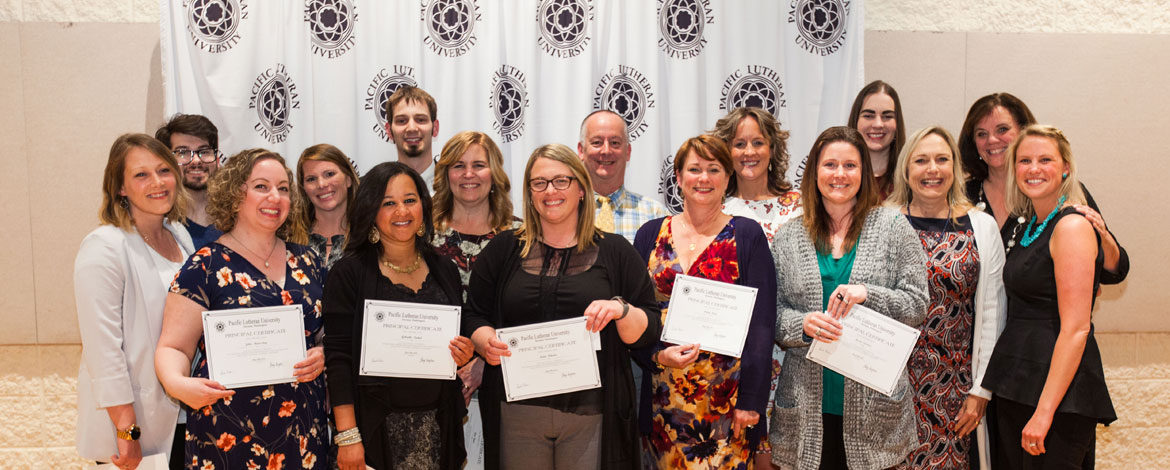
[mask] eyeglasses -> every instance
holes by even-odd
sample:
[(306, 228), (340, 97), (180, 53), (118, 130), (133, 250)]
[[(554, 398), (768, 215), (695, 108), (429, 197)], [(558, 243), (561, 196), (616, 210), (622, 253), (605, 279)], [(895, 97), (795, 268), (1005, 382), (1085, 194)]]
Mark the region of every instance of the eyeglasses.
[(542, 192), (546, 190), (550, 184), (554, 188), (558, 190), (565, 190), (578, 178), (571, 176), (559, 176), (552, 179), (539, 178), (533, 178), (529, 180), (528, 184), (531, 191), (536, 192)]
[(208, 163), (213, 162), (218, 157), (218, 153), (215, 149), (209, 148), (203, 148), (195, 150), (183, 149), (174, 150), (173, 153), (180, 164), (188, 164), (197, 155), (201, 161)]

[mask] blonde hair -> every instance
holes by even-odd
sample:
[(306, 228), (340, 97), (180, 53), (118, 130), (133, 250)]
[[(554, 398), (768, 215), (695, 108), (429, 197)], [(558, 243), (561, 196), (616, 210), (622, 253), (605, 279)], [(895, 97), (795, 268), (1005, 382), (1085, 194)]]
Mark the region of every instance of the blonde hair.
[(510, 181), (504, 168), (502, 152), (490, 137), (479, 131), (463, 131), (452, 136), (443, 147), (434, 172), (434, 224), (437, 230), (444, 230), (453, 214), (454, 200), (451, 190), (448, 172), (472, 146), (477, 145), (484, 149), (491, 174), (491, 190), (488, 197), (490, 217), (489, 224), (495, 230), (504, 230), (511, 226), (513, 208), (510, 196)]
[(527, 256), (531, 248), (542, 236), (540, 217), (532, 201), (531, 190), (528, 184), (534, 164), (537, 160), (543, 158), (559, 162), (567, 166), (580, 186), (584, 196), (578, 204), (577, 237), (577, 251), (581, 252), (595, 245), (594, 237), (602, 237), (602, 232), (595, 227), (594, 222), (596, 204), (589, 174), (581, 160), (573, 150), (563, 144), (549, 144), (537, 148), (531, 155), (526, 165), (523, 182), (524, 186), (523, 200), (524, 206), (524, 218), (522, 226), (515, 232), (522, 243), (521, 256)]
[(1061, 158), (1068, 167), (1067, 172), (1058, 190), (1060, 195), (1066, 196), (1066, 204), (1085, 204), (1086, 200), (1077, 175), (1077, 167), (1075, 163), (1069, 142), (1061, 130), (1050, 125), (1033, 124), (1022, 129), (1015, 140), (1009, 146), (1007, 156), (1007, 176), (1008, 182), (1006, 190), (1005, 205), (1009, 213), (1020, 216), (1029, 217), (1035, 215), (1035, 210), (1030, 199), (1021, 191), (1016, 183), (1015, 165), (1018, 148), (1022, 141), (1028, 137), (1038, 137), (1050, 139), (1055, 143)]
[[(260, 148), (255, 148), (242, 151), (232, 157), (213, 175), (208, 184), (208, 198), (207, 213), (212, 219), (217, 229), (227, 233), (234, 228), (237, 222), (239, 206), (246, 192), (246, 183), (254, 167), (259, 161), (267, 159), (275, 160), (281, 164), (289, 180), (290, 188), (297, 183), (284, 160), (278, 153)], [(307, 244), (307, 229), (304, 224), (303, 212), (305, 203), (298, 191), (294, 189), (289, 191), (290, 203), (290, 212), (283, 224), (277, 229), (276, 236), (286, 241), (299, 244)]]
[(184, 222), (189, 199), (185, 188), (181, 183), (182, 173), (176, 159), (170, 149), (160, 141), (148, 135), (139, 133), (130, 133), (119, 136), (111, 146), (103, 177), (103, 190), (102, 201), (99, 211), (99, 219), (102, 224), (112, 225), (127, 231), (133, 227), (133, 222), (129, 207), (122, 207), (121, 202), (124, 197), (118, 194), (123, 189), (126, 160), (131, 150), (135, 148), (140, 148), (149, 152), (163, 161), (170, 169), (176, 179), (175, 198), (171, 210), (164, 216), (167, 222)]
[(888, 206), (899, 209), (909, 204), (913, 198), (913, 193), (909, 181), (909, 166), (910, 160), (920, 142), (932, 134), (941, 137), (945, 142), (951, 153), (952, 169), (952, 182), (947, 194), (947, 203), (951, 210), (951, 219), (957, 223), (958, 218), (966, 214), (973, 207), (965, 193), (963, 186), (966, 177), (956, 142), (952, 135), (942, 127), (936, 125), (924, 128), (916, 132), (909, 138), (897, 157), (897, 170), (893, 175), (893, 191), (884, 203)]

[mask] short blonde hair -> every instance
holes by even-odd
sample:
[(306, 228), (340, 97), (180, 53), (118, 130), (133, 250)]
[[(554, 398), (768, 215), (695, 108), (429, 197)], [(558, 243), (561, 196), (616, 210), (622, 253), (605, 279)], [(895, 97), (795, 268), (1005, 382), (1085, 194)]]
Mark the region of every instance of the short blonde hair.
[(537, 148), (531, 155), (524, 171), (523, 186), (524, 219), (521, 228), (517, 230), (517, 235), (522, 243), (521, 256), (527, 256), (531, 248), (542, 236), (540, 217), (533, 203), (529, 183), (533, 166), (538, 159), (544, 158), (559, 162), (567, 166), (581, 187), (584, 196), (578, 204), (577, 251), (581, 252), (595, 245), (594, 236), (601, 237), (603, 233), (595, 227), (594, 222), (596, 204), (589, 174), (582, 161), (573, 150), (563, 144), (549, 144)]
[(181, 180), (182, 172), (172, 152), (160, 141), (148, 135), (139, 133), (129, 133), (119, 136), (111, 146), (103, 178), (103, 195), (99, 213), (101, 224), (112, 225), (128, 231), (133, 227), (133, 221), (128, 207), (123, 207), (121, 203), (124, 197), (118, 194), (123, 189), (126, 160), (131, 150), (135, 148), (141, 148), (162, 160), (170, 169), (176, 179), (175, 198), (172, 208), (165, 216), (167, 222), (184, 222), (189, 197)]
[(510, 197), (510, 181), (503, 165), (503, 156), (499, 148), (489, 136), (481, 132), (473, 131), (463, 131), (452, 136), (443, 147), (434, 172), (434, 223), (437, 230), (445, 229), (453, 213), (454, 200), (447, 171), (473, 146), (477, 145), (484, 149), (491, 173), (491, 191), (488, 197), (490, 225), (494, 230), (503, 230), (511, 226), (513, 206)]
[(1047, 125), (1033, 124), (1021, 130), (1018, 136), (1009, 146), (1007, 156), (1007, 176), (1008, 182), (1006, 190), (1005, 205), (1010, 214), (1027, 217), (1036, 215), (1032, 202), (1019, 188), (1016, 182), (1015, 164), (1018, 147), (1026, 137), (1038, 137), (1050, 139), (1055, 143), (1061, 158), (1068, 165), (1067, 176), (1063, 180), (1059, 188), (1060, 195), (1066, 196), (1066, 204), (1085, 204), (1086, 200), (1077, 175), (1077, 168), (1071, 149), (1071, 145), (1061, 130), (1055, 127)]
[(212, 218), (217, 229), (225, 233), (231, 231), (236, 224), (240, 205), (246, 191), (246, 183), (256, 163), (266, 159), (275, 160), (281, 164), (289, 180), (290, 212), (283, 223), (277, 230), (276, 235), (286, 241), (299, 244), (307, 244), (307, 230), (304, 224), (304, 201), (298, 191), (292, 187), (296, 182), (284, 159), (277, 153), (261, 148), (255, 148), (242, 151), (230, 158), (211, 178), (208, 185), (208, 197), (207, 214)]
[(952, 182), (947, 194), (947, 202), (952, 214), (951, 218), (957, 222), (958, 218), (966, 214), (973, 207), (966, 195), (963, 184), (966, 177), (956, 142), (952, 135), (942, 127), (936, 125), (924, 128), (916, 132), (909, 138), (897, 157), (897, 170), (893, 175), (893, 189), (886, 201), (887, 207), (900, 208), (909, 204), (913, 197), (913, 192), (910, 186), (908, 177), (910, 160), (920, 142), (928, 136), (936, 135), (942, 138), (950, 150), (952, 163)]

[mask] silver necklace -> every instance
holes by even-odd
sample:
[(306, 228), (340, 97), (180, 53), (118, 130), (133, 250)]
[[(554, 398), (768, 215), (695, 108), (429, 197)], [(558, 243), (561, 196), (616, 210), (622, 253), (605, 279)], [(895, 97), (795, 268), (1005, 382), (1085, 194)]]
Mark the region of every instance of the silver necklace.
[[(244, 244), (230, 232), (227, 232), (228, 236), (245, 249), (255, 256), (259, 256), (256, 252), (251, 249)], [(279, 244), (279, 240), (273, 244), (273, 245), (268, 256), (263, 259), (264, 265), (266, 268), (271, 266), (269, 261), (272, 255), (275, 251), (276, 246)]]

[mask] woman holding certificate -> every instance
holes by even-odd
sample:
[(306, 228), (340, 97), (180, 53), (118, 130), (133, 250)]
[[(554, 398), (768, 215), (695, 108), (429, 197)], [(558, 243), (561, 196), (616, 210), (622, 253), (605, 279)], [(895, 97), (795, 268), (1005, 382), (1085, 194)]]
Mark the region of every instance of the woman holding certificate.
[[(1005, 303), (1002, 277), (1004, 253), (994, 218), (970, 205), (963, 192), (964, 173), (953, 137), (943, 128), (932, 125), (911, 136), (898, 159), (893, 191), (886, 204), (901, 211), (918, 234), (927, 256), (927, 274), (930, 302), (920, 335), (908, 363), (909, 381), (914, 392), (919, 442), (931, 443), (914, 451), (908, 460), (912, 469), (967, 469), (990, 468), (987, 427), (982, 421), (991, 392), (980, 386), (993, 348), (1003, 324)], [(971, 431), (977, 431), (978, 441), (972, 439)], [(976, 441), (980, 451), (972, 453)]]
[(996, 468), (1012, 469), (1039, 468), (1079, 469), (1093, 467), (1097, 423), (1109, 424), (1116, 418), (1103, 373), (1099, 348), (1094, 338), (1091, 314), (1104, 265), (1103, 234), (1074, 206), (1085, 202), (1068, 140), (1060, 130), (1049, 126), (1033, 125), (1023, 129), (1007, 149), (1008, 189), (1005, 206), (1011, 213), (1029, 218), (1018, 245), (1009, 248), (1003, 274), (1008, 302), (1006, 326), (995, 347), (981, 385), (994, 393), (996, 402), (997, 452)]
[[(468, 293), (471, 308), (464, 320), (464, 332), (470, 332), (477, 351), (488, 363), (479, 397), (484, 425), (486, 465), (487, 469), (639, 469), (640, 454), (629, 350), (654, 343), (661, 330), (651, 282), (639, 257), (625, 238), (598, 231), (593, 223), (595, 201), (588, 172), (578, 156), (566, 146), (555, 144), (536, 148), (527, 163), (524, 175), (524, 224), (519, 230), (500, 232), (481, 253), (472, 270)], [(524, 358), (526, 344), (540, 340), (538, 335), (508, 344), (498, 338), (496, 329), (552, 328), (548, 325), (571, 324), (582, 318), (586, 332), (598, 332), (596, 345), (583, 345), (596, 359), (585, 358), (594, 370), (564, 369), (566, 379), (542, 383), (546, 393), (534, 398), (505, 401), (509, 391), (534, 384), (505, 382), (500, 363)], [(556, 389), (579, 381), (582, 376), (599, 378), (599, 386), (580, 387), (559, 394)], [(511, 370), (512, 374), (537, 375), (532, 370)], [(569, 335), (555, 347), (576, 342)]]
[(669, 318), (668, 307), (681, 311), (671, 300), (675, 284), (682, 275), (757, 289), (754, 300), (741, 315), (747, 330), (739, 357), (702, 350), (703, 344), (670, 344), (659, 341), (637, 353), (647, 373), (643, 377), (639, 422), (644, 435), (648, 435), (646, 460), (663, 469), (688, 468), (748, 468), (768, 429), (763, 417), (770, 386), (775, 272), (764, 233), (757, 222), (721, 212), (730, 180), (736, 171), (726, 144), (714, 135), (704, 135), (688, 139), (676, 153), (675, 172), (685, 208), (681, 214), (651, 221), (640, 228), (634, 241), (637, 251), (648, 264), (664, 322)]
[[(331, 269), (323, 300), (328, 385), (338, 431), (338, 465), (341, 470), (365, 470), (367, 465), (378, 470), (405, 469), (460, 469), (465, 456), (461, 421), (465, 413), (461, 381), (363, 374), (359, 363), (378, 350), (370, 348), (373, 333), (364, 313), (370, 300), (461, 306), (462, 302), (460, 283), (455, 264), (435, 253), (428, 242), (433, 235), (431, 201), (422, 177), (403, 163), (389, 162), (376, 165), (364, 176), (348, 216), (354, 237), (346, 247), (345, 256)], [(443, 354), (450, 354), (449, 367), (463, 366), (474, 354), (470, 339), (460, 336), (437, 339), (443, 342)], [(405, 362), (408, 357), (400, 354), (386, 359)], [(456, 319), (452, 316), (452, 331), (458, 328)]]
[(171, 468), (183, 468), (183, 426), (175, 426), (181, 410), (167, 397), (156, 377), (153, 364), (154, 346), (160, 333), (167, 286), (194, 247), (183, 225), (186, 194), (178, 182), (181, 172), (175, 157), (164, 144), (144, 134), (125, 134), (111, 146), (103, 180), (103, 199), (99, 216), (102, 224), (85, 237), (76, 257), (74, 285), (83, 350), (78, 382), (77, 452), (85, 459), (111, 462), (122, 469), (135, 469), (143, 457), (158, 454), (171, 455)]
[(806, 358), (813, 342), (831, 343), (850, 333), (841, 324), (854, 305), (864, 306), (880, 315), (915, 328), (923, 319), (929, 298), (926, 288), (926, 259), (920, 240), (904, 216), (893, 209), (883, 208), (864, 138), (853, 128), (833, 127), (823, 132), (812, 145), (801, 186), (804, 209), (802, 223), (785, 224), (778, 233), (773, 249), (778, 277), (776, 339), (787, 350), (775, 399), (770, 436), (774, 464), (797, 469), (881, 469), (899, 466), (919, 444), (912, 395), (905, 369), (896, 376), (889, 395), (842, 375)]
[[(318, 344), (322, 331), (320, 301), (324, 269), (318, 257), (306, 246), (294, 243), (306, 239), (300, 216), (303, 202), (292, 187), (295, 182), (282, 157), (265, 149), (248, 149), (232, 157), (210, 180), (208, 213), (225, 235), (195, 252), (184, 265), (171, 286), (155, 360), (158, 375), (168, 394), (190, 407), (187, 426), (185, 459), (188, 469), (285, 468), (325, 469), (330, 467), (323, 352)], [(200, 312), (230, 310), (241, 315), (237, 321), (224, 316), (208, 333), (213, 340), (227, 339), (218, 333), (252, 325), (281, 325), (277, 328), (255, 330), (259, 336), (253, 340), (264, 347), (226, 351), (209, 348)], [(209, 376), (211, 372), (237, 371), (259, 359), (260, 373), (272, 373), (263, 364), (284, 364), (277, 373), (287, 374), (287, 381), (229, 389)], [(281, 306), (300, 308), (296, 323), (271, 312)], [(282, 345), (291, 336), (302, 359), (291, 361)], [(281, 356), (263, 355), (270, 347), (282, 351)], [(203, 359), (191, 365), (197, 349)]]
[(303, 224), (309, 229), (309, 245), (323, 261), (327, 269), (341, 258), (347, 237), (348, 229), (346, 218), (348, 205), (354, 198), (358, 184), (358, 177), (348, 157), (335, 146), (328, 144), (318, 144), (303, 150), (297, 165), (297, 176), (301, 179), (297, 190), (303, 200), (307, 201)]

